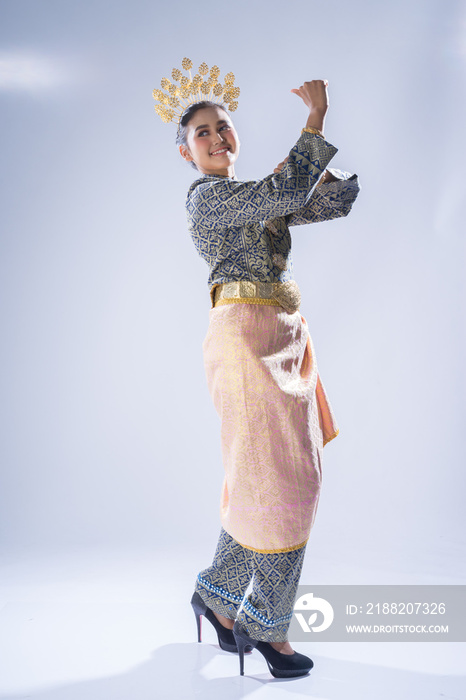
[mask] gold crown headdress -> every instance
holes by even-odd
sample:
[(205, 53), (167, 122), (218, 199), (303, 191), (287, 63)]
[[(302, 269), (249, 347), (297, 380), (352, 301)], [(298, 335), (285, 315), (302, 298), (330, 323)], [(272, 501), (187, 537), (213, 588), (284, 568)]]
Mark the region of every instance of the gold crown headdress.
[(156, 101), (155, 110), (164, 123), (174, 122), (178, 124), (183, 113), (189, 105), (205, 100), (212, 101), (227, 107), (229, 111), (235, 111), (238, 105), (236, 100), (240, 94), (240, 89), (234, 86), (235, 77), (233, 73), (227, 73), (224, 78), (224, 85), (219, 81), (220, 69), (215, 65), (210, 70), (206, 63), (202, 63), (198, 69), (198, 73), (192, 77), (191, 70), (193, 62), (185, 57), (182, 61), (182, 68), (189, 73), (189, 77), (183, 75), (181, 70), (176, 68), (172, 70), (172, 80), (176, 81), (178, 85), (166, 78), (161, 79), (161, 89), (153, 89), (153, 96)]

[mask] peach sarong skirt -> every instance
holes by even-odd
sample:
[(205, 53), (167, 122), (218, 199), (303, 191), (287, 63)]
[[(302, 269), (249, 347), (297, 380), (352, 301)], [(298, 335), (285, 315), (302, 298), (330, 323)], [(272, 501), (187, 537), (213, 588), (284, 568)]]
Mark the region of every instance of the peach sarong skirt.
[(305, 319), (297, 312), (289, 314), (282, 307), (244, 303), (219, 305), (210, 310), (210, 323), (203, 347), (208, 387), (221, 421), (221, 442), (225, 474), (221, 502), (221, 522), (224, 529), (242, 546), (261, 552), (274, 553), (290, 551), (305, 545), (314, 521), (320, 493), (322, 474), (322, 446), (338, 434), (336, 423), (318, 374), (314, 350)]

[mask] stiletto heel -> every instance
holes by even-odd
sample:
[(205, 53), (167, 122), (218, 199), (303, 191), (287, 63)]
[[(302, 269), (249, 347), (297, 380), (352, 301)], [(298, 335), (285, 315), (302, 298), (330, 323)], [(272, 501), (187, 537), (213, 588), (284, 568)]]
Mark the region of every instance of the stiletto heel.
[(216, 631), (220, 648), (226, 651), (234, 653), (238, 653), (238, 649), (236, 644), (234, 635), (232, 630), (225, 627), (221, 624), (214, 614), (211, 609), (207, 607), (200, 595), (195, 591), (190, 602), (195, 613), (198, 635), (198, 642), (201, 642), (201, 615), (205, 617), (212, 624)]
[(201, 615), (204, 615), (206, 611), (206, 606), (204, 602), (197, 592), (195, 592), (192, 597), (191, 602), (195, 615), (196, 619), (198, 636), (198, 643), (202, 642), (201, 641), (201, 632), (202, 626)]
[(272, 675), (277, 678), (289, 678), (303, 676), (307, 674), (313, 667), (313, 661), (308, 657), (297, 652), (291, 655), (281, 653), (274, 649), (269, 643), (256, 640), (251, 638), (240, 624), (236, 621), (233, 628), (233, 633), (239, 653), (240, 667), (240, 675), (244, 675), (244, 651), (247, 645), (258, 650), (265, 659)]
[(244, 655), (246, 648), (250, 651), (257, 646), (259, 640), (255, 640), (249, 637), (243, 628), (239, 624), (238, 622), (235, 622), (233, 632), (237, 647), (239, 655), (240, 667), (240, 675), (244, 676)]

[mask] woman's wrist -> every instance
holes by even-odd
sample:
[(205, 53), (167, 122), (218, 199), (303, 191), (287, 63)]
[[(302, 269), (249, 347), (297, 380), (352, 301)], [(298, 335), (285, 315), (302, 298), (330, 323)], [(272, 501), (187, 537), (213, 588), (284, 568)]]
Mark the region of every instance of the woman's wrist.
[(314, 127), (305, 127), (302, 129), (302, 133), (309, 133), (318, 135), (324, 138), (324, 135), (322, 131), (321, 130)]
[(321, 111), (311, 110), (308, 117), (306, 124), (306, 128), (313, 128), (319, 130), (323, 134), (325, 126), (325, 119), (326, 113)]

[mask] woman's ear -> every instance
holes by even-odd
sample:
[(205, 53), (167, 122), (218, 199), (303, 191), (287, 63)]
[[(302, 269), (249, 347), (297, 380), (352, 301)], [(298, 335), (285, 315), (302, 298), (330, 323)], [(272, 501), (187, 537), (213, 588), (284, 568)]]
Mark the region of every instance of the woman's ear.
[(193, 159), (186, 145), (182, 144), (179, 147), (179, 151), (183, 159), (184, 159), (189, 162), (193, 161)]

